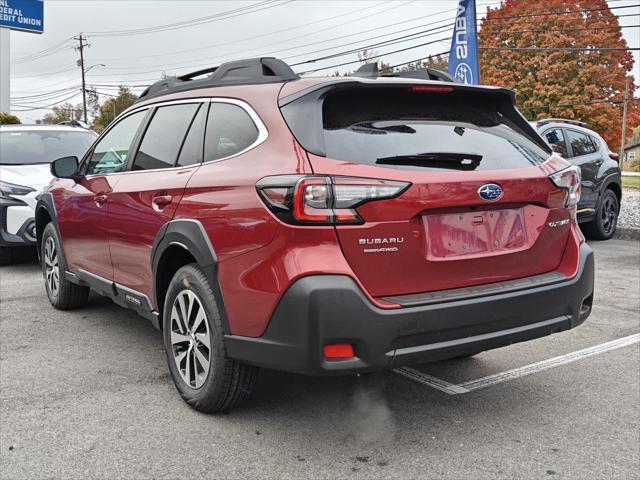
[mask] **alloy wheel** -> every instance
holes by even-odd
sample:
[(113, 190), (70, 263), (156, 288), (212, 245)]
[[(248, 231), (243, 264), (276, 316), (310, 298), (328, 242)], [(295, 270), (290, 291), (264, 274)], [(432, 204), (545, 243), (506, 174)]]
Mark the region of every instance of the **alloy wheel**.
[(203, 385), (209, 372), (211, 359), (211, 343), (209, 327), (205, 310), (200, 300), (193, 291), (184, 289), (176, 297), (172, 305), (170, 325), (171, 347), (175, 365), (182, 379), (189, 387), (197, 389)]
[(48, 290), (52, 297), (57, 297), (59, 289), (60, 275), (58, 257), (56, 245), (53, 237), (49, 236), (46, 240), (45, 245), (44, 257), (45, 267), (45, 277)]
[(612, 233), (615, 228), (616, 224), (617, 214), (617, 206), (615, 201), (612, 196), (607, 196), (604, 201), (602, 208), (601, 216), (602, 222), (603, 231), (608, 235)]

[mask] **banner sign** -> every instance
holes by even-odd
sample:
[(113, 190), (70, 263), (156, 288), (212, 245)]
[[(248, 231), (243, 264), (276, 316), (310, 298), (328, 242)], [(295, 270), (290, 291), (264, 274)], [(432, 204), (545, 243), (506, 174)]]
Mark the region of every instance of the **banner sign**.
[(448, 60), (448, 70), (450, 74), (456, 78), (459, 82), (467, 84), (480, 84), (478, 58), (478, 50), (475, 0), (460, 0), (458, 6), (450, 52)]
[(43, 33), (44, 22), (43, 9), (43, 0), (0, 0), (0, 27), (4, 27), (16, 30), (20, 30), (35, 33)]

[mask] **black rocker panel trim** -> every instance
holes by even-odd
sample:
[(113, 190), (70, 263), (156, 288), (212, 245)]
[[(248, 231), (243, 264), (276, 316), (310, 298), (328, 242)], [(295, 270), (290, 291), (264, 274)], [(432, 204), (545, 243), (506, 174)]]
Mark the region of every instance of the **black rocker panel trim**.
[(133, 310), (141, 316), (150, 320), (155, 327), (159, 329), (159, 315), (152, 307), (148, 297), (142, 293), (116, 283), (110, 280), (87, 271), (80, 269), (74, 273), (65, 272), (65, 279), (78, 285), (89, 287), (97, 293), (110, 299), (119, 306)]
[[(153, 284), (154, 297), (157, 297), (158, 285), (157, 271), (164, 252), (172, 246), (179, 246), (192, 255), (203, 272), (212, 288), (217, 304), (219, 313), (221, 317), (225, 335), (229, 332), (227, 317), (222, 293), (218, 280), (218, 260), (215, 251), (203, 226), (200, 221), (189, 219), (177, 219), (169, 222), (162, 227), (157, 235), (152, 248), (151, 259), (153, 275)], [(158, 298), (154, 298), (153, 304), (157, 309), (160, 302)]]

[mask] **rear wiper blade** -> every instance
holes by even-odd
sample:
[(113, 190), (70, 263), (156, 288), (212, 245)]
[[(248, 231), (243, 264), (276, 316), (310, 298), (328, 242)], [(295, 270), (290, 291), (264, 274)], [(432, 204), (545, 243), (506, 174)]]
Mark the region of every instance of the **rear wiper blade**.
[(407, 155), (402, 155), (378, 158), (375, 163), (385, 165), (400, 165), (432, 167), (439, 168), (461, 170), (475, 170), (479, 165), (483, 157), (482, 155), (465, 153), (441, 152), (431, 152), (429, 153), (422, 153)]

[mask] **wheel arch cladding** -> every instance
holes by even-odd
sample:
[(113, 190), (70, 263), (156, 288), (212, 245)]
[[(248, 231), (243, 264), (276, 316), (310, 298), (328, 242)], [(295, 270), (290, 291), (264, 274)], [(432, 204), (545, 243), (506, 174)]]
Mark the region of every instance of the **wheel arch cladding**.
[(228, 325), (222, 295), (218, 281), (218, 260), (212, 245), (201, 223), (195, 220), (174, 220), (164, 225), (158, 233), (154, 242), (151, 257), (153, 276), (154, 303), (161, 319), (159, 323), (162, 329), (162, 318), (164, 306), (164, 298), (172, 277), (179, 268), (190, 263), (196, 263), (205, 275), (213, 291), (223, 323), (224, 333), (228, 333)]
[(619, 183), (612, 179), (605, 185), (605, 189), (609, 189), (613, 191), (617, 198), (618, 202), (619, 206), (620, 205), (622, 196), (622, 189)]
[(38, 201), (35, 210), (36, 234), (36, 241), (38, 257), (39, 259), (43, 232), (47, 224), (53, 221), (57, 218), (56, 211), (52, 196), (51, 194), (45, 192), (38, 197)]

